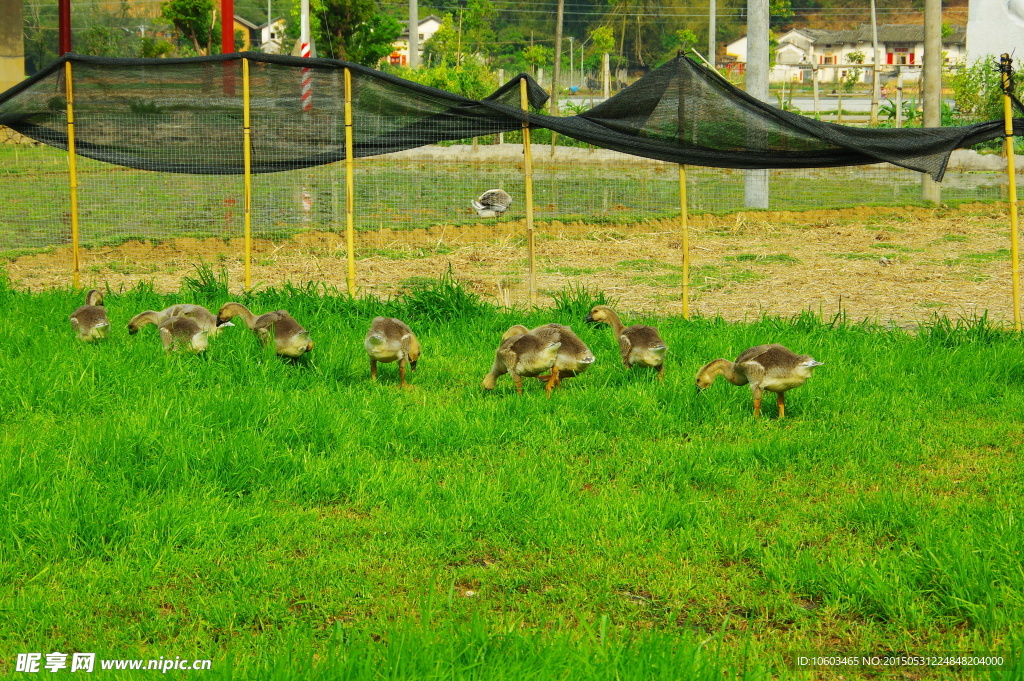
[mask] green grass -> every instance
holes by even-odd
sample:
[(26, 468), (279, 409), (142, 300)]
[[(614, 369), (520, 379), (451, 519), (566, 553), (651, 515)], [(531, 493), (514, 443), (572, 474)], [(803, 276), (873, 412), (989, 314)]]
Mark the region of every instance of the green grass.
[[(746, 283), (758, 281), (765, 278), (764, 274), (748, 269), (729, 264), (721, 265), (704, 265), (691, 268), (691, 287), (701, 291), (713, 291), (722, 289), (730, 283)], [(661, 285), (667, 286), (680, 284), (679, 276), (662, 275), (659, 279), (663, 280)]]
[(559, 266), (557, 267), (547, 267), (542, 269), (542, 272), (546, 274), (561, 274), (567, 276), (577, 276), (593, 274), (599, 271), (595, 268), (583, 268), (568, 266)]
[[(876, 260), (881, 256), (876, 253), (828, 253), (829, 256), (837, 259), (848, 260)], [(882, 254), (883, 255), (891, 256), (895, 258), (900, 257), (894, 253)]]
[[(18, 652), (89, 651), (106, 658), (211, 657), (210, 679), (792, 679), (791, 656), (810, 652), (859, 654), (1002, 651), (1016, 661), (993, 679), (1021, 679), (1024, 607), (1021, 457), (1024, 373), (1019, 338), (980, 320), (958, 323), (935, 317), (915, 334), (805, 315), (738, 325), (713, 318), (644, 319), (623, 310), (626, 323), (657, 323), (670, 348), (665, 381), (622, 367), (609, 329), (588, 327), (581, 315), (601, 296), (584, 290), (563, 292), (554, 310), (503, 312), (482, 303), (448, 279), (426, 283), (396, 300), (352, 299), (320, 286), (260, 291), (241, 299), (257, 311), (286, 308), (311, 331), (316, 346), (306, 362), (286, 363), (265, 355), (244, 327), (226, 328), (205, 357), (165, 356), (152, 327), (130, 338), (124, 326), (135, 312), (188, 301), (215, 307), (228, 299), (223, 279), (205, 267), (179, 295), (161, 295), (144, 286), (106, 296), (113, 336), (103, 345), (80, 345), (66, 318), (81, 302), (81, 291), (18, 292), (0, 284), (0, 307), (11, 320), (0, 341), (0, 674), (10, 675)], [(510, 324), (551, 322), (571, 324), (599, 358), (588, 374), (566, 381), (549, 401), (536, 380), (518, 397), (506, 376), (491, 395), (478, 388), (501, 334)], [(750, 391), (721, 382), (696, 396), (692, 377), (701, 364), (763, 342), (780, 342), (825, 362), (806, 385), (788, 394), (786, 420), (752, 421)], [(402, 317), (416, 330), (425, 350), (408, 391), (399, 390), (394, 365), (381, 365), (378, 384), (371, 384), (362, 338), (377, 314)], [(915, 678), (963, 678), (961, 669), (902, 669)], [(149, 678), (127, 671), (99, 678)]]
[(800, 263), (799, 259), (793, 256), (786, 254), (771, 254), (767, 255), (755, 254), (738, 254), (737, 256), (725, 256), (725, 261), (746, 262), (754, 264), (781, 264), (790, 265)]
[(922, 252), (924, 249), (913, 248), (908, 246), (892, 243), (873, 243), (868, 246), (871, 248), (907, 253), (914, 252)]
[(1011, 254), (1009, 249), (1002, 248), (994, 251), (967, 253), (962, 254), (955, 258), (948, 258), (944, 260), (945, 264), (950, 265), (978, 265), (1000, 260), (1008, 260)]

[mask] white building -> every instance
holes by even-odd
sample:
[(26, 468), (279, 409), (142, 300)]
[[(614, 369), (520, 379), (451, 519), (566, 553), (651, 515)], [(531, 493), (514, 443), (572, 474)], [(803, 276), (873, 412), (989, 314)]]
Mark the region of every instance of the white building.
[(278, 17), (271, 22), (258, 25), (235, 13), (234, 18), (234, 29), (236, 33), (240, 32), (244, 34), (242, 51), (256, 49), (267, 54), (280, 54), (287, 21), (282, 17)]
[[(394, 49), (388, 58), (391, 65), (407, 66), (409, 53), (409, 38), (408, 21), (400, 22), (405, 26), (400, 36), (393, 44)], [(424, 45), (436, 32), (442, 24), (442, 18), (432, 14), (419, 20), (418, 43), (418, 53), (421, 65)]]
[[(817, 29), (793, 29), (779, 37), (776, 52), (776, 65), (768, 76), (772, 82), (797, 81), (809, 80), (811, 69), (816, 66), (826, 68), (819, 68), (819, 81), (833, 82), (845, 79), (853, 69), (859, 69), (858, 78), (862, 82), (868, 79), (869, 70), (863, 67), (875, 63), (870, 26), (864, 25), (856, 29), (834, 31)], [(884, 25), (878, 27), (878, 41), (882, 73), (892, 73), (897, 65), (909, 81), (919, 78), (924, 55), (924, 28), (920, 25)], [(943, 61), (948, 65), (963, 62), (966, 52), (966, 28), (954, 25), (952, 34), (943, 38)], [(745, 65), (747, 57), (747, 38), (743, 37), (726, 45), (727, 61)], [(850, 54), (864, 58), (860, 64), (851, 59)]]

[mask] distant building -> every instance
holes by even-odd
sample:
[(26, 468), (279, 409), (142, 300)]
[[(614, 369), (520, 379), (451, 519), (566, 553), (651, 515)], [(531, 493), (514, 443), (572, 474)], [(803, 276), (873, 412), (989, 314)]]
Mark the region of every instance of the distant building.
[(268, 24), (267, 22), (258, 25), (235, 13), (234, 18), (234, 28), (236, 35), (241, 32), (244, 36), (242, 51), (248, 51), (256, 49), (267, 54), (279, 54), (282, 50), (282, 45), (287, 21), (282, 17), (278, 17)]
[[(394, 49), (388, 58), (390, 64), (395, 65), (407, 66), (409, 53), (409, 36), (408, 21), (399, 22), (405, 26), (400, 36), (393, 44)], [(419, 20), (418, 43), (418, 54), (421, 65), (424, 45), (436, 32), (442, 24), (442, 18), (432, 14)]]
[[(819, 70), (819, 81), (833, 82), (845, 79), (852, 69), (860, 68), (858, 79), (862, 81), (868, 80), (868, 70), (862, 66), (875, 64), (871, 27), (863, 24), (860, 28), (836, 31), (800, 28), (791, 30), (779, 37), (775, 55), (776, 63), (770, 74), (771, 82), (802, 81), (810, 78), (810, 72), (814, 66), (827, 67)], [(919, 78), (924, 56), (924, 28), (920, 25), (882, 25), (877, 28), (879, 49), (884, 72), (894, 72), (897, 65), (909, 81)], [(966, 27), (954, 26), (951, 34), (943, 39), (943, 62), (948, 65), (962, 62), (966, 54)], [(745, 36), (726, 45), (726, 63), (745, 64), (747, 57), (747, 40)], [(851, 53), (863, 53), (863, 62), (858, 64), (850, 60)]]

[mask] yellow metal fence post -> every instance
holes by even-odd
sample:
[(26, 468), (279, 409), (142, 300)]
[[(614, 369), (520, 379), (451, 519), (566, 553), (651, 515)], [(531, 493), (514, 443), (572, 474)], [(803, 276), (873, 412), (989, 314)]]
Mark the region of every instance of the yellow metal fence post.
[(70, 61), (65, 61), (65, 80), (67, 123), (67, 142), (69, 171), (70, 215), (72, 234), (73, 273), (73, 287), (80, 288), (80, 269), (78, 209), (78, 197), (77, 193), (78, 185), (75, 146), (74, 119), (74, 101), (73, 94), (72, 65)]
[(249, 66), (248, 59), (242, 58), (243, 72), (243, 111), (244, 161), (244, 273), (245, 290), (251, 290), (251, 254), (252, 250), (251, 235), (251, 209), (252, 201), (251, 178), (251, 164), (250, 89)]
[(1001, 72), (1004, 95), (1004, 110), (1005, 132), (1004, 145), (1007, 161), (1010, 219), (1011, 223), (1011, 269), (1014, 322), (1015, 331), (1020, 332), (1022, 328), (1019, 273), (1019, 249), (1017, 196), (1015, 176), (1015, 163), (1012, 106), (1009, 94), (1012, 87), (1012, 61), (1010, 55), (1003, 53), (1001, 57)]
[(353, 147), (352, 92), (352, 83), (350, 69), (346, 67), (344, 71), (345, 93), (345, 136), (346, 158), (346, 242), (348, 265), (348, 276), (347, 281), (349, 294), (354, 296), (356, 292), (355, 275), (354, 240), (354, 204)]
[(682, 242), (681, 247), (683, 252), (682, 265), (682, 309), (684, 319), (690, 319), (688, 300), (689, 286), (689, 256), (688, 233), (688, 217), (686, 175), (685, 165), (679, 163), (679, 188), (681, 216), (680, 220), (681, 224)]
[[(530, 126), (528, 121), (524, 119), (522, 126), (523, 141), (526, 218), (529, 278), (529, 292), (531, 305), (537, 305), (537, 296), (533, 199), (532, 168), (532, 157), (530, 143)], [(520, 79), (521, 107), (525, 113), (529, 111), (528, 87), (526, 77)]]

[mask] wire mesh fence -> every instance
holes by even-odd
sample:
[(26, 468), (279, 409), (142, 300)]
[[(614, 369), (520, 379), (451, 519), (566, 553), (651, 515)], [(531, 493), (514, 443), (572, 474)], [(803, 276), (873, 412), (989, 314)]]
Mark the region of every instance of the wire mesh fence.
[[(528, 302), (523, 146), (497, 143), (497, 135), (358, 159), (354, 164), (354, 225), (357, 286), (361, 292), (387, 296), (450, 272), (478, 292), (507, 305)], [(633, 307), (674, 311), (680, 297), (681, 255), (677, 166), (598, 149), (533, 144), (534, 216), (536, 220), (538, 284), (542, 298), (572, 286), (597, 287), (633, 302)], [(80, 158), (78, 163), (82, 286), (127, 287), (144, 280), (174, 291), (199, 262), (225, 274), (236, 291), (242, 284), (244, 190), (242, 176), (165, 173), (131, 169)], [(260, 286), (316, 281), (345, 290), (346, 169), (343, 162), (252, 176), (253, 285)], [(17, 284), (31, 287), (71, 284), (68, 154), (3, 129), (1, 138), (0, 249)], [(792, 244), (758, 248), (741, 240), (709, 258), (706, 239), (721, 241), (720, 234), (741, 234), (744, 221), (754, 224), (775, 219), (744, 208), (744, 171), (690, 167), (687, 174), (688, 207), (693, 219), (693, 299), (706, 301), (762, 276), (769, 266), (814, 282)], [(770, 211), (819, 211), (857, 206), (900, 206), (920, 204), (920, 174), (887, 165), (770, 172)], [(944, 202), (992, 202), (1006, 199), (1005, 173), (949, 171), (943, 183)], [(497, 218), (482, 218), (471, 206), (471, 200), (492, 187), (503, 189), (514, 198), (510, 210)], [(903, 251), (867, 251), (865, 258), (834, 248), (830, 256), (842, 269), (855, 269), (864, 260), (907, 258)], [(321, 119), (323, 130), (310, 129), (310, 134), (328, 137), (338, 129), (337, 121)], [(118, 134), (138, 134), (122, 121)], [(143, 128), (153, 125), (140, 114), (136, 124)], [(967, 283), (980, 275), (972, 270), (962, 275)], [(987, 247), (998, 262), (1000, 246)]]

